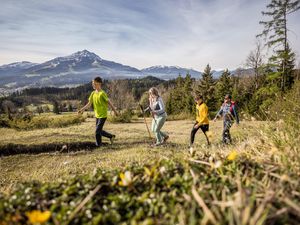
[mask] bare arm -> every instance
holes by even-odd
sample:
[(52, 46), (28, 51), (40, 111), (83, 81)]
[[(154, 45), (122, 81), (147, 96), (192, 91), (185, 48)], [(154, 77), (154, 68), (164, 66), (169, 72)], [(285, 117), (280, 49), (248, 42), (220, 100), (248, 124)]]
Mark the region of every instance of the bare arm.
[(217, 118), (221, 115), (223, 111), (223, 107), (221, 107), (221, 108), (218, 112), (213, 120), (216, 121)]
[(84, 113), (82, 112), (91, 106), (91, 102), (88, 102), (86, 105), (79, 110), (78, 109), (78, 113)]
[(117, 111), (116, 110), (116, 109), (109, 99), (108, 98), (108, 103), (109, 105), (112, 109), (116, 115), (119, 115)]

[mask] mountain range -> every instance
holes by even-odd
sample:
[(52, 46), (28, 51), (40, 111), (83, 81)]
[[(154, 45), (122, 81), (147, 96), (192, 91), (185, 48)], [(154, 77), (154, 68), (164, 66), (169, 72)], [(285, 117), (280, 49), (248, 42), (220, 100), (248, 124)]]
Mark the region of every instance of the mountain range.
[[(58, 57), (40, 64), (24, 61), (0, 66), (0, 88), (11, 89), (15, 89), (33, 87), (54, 86), (58, 87), (75, 86), (91, 81), (96, 75), (98, 75), (105, 79), (111, 79), (132, 78), (132, 79), (145, 77), (150, 75), (166, 80), (176, 78), (180, 73), (183, 77), (188, 73), (193, 77), (199, 79), (201, 76), (201, 72), (191, 69), (183, 68), (175, 66), (154, 66), (140, 70), (136, 68), (100, 58), (99, 56), (86, 50), (82, 50), (65, 57)], [(215, 71), (214, 76), (218, 77), (220, 75), (220, 71)]]

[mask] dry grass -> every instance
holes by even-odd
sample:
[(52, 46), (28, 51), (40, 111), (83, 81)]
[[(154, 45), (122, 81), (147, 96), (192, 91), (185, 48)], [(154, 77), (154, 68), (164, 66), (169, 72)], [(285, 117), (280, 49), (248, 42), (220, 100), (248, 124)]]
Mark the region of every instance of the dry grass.
[[(88, 174), (98, 168), (111, 170), (117, 168), (122, 168), (134, 163), (143, 164), (163, 158), (167, 158), (184, 160), (190, 157), (188, 150), (189, 136), (193, 121), (167, 121), (163, 129), (170, 135), (169, 143), (164, 146), (153, 149), (149, 147), (150, 140), (143, 120), (139, 119), (131, 123), (121, 124), (114, 124), (107, 122), (104, 129), (117, 135), (116, 143), (105, 147), (97, 148), (92, 151), (87, 151), (64, 153), (46, 153), (35, 155), (18, 155), (2, 157), (0, 163), (1, 168), (0, 173), (0, 191), (7, 192), (11, 191), (15, 184), (35, 180), (46, 182), (55, 182), (61, 179), (66, 179), (71, 176), (81, 174)], [(84, 141), (94, 141), (94, 133), (95, 123), (94, 119), (87, 119), (87, 121), (79, 125), (70, 126), (63, 128), (52, 128), (29, 131), (18, 131), (11, 129), (0, 129), (0, 145), (5, 145), (10, 143), (32, 145), (54, 143), (68, 143)], [(212, 145), (208, 150), (204, 136), (201, 131), (196, 134), (195, 148), (198, 154), (208, 151), (212, 153), (227, 153), (234, 148), (241, 149), (247, 142), (249, 136), (258, 135), (257, 130), (263, 122), (246, 122), (237, 127), (237, 126), (232, 127), (232, 133), (236, 146), (222, 146), (220, 142), (222, 127), (222, 121), (210, 124), (213, 135), (212, 140)], [(148, 119), (148, 125), (150, 125), (150, 119)]]

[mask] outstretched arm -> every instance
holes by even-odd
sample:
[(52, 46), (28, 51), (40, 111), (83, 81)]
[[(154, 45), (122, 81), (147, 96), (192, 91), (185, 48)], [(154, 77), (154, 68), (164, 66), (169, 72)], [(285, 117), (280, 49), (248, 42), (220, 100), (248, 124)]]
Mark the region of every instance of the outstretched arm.
[(217, 118), (221, 115), (223, 111), (223, 107), (221, 107), (221, 108), (216, 115), (214, 119), (215, 122)]
[(78, 113), (80, 113), (80, 114), (84, 112), (85, 110), (91, 106), (91, 102), (88, 102), (86, 105), (79, 110), (78, 109)]
[(118, 115), (120, 114), (116, 111), (116, 109), (109, 99), (108, 98), (108, 103), (109, 105), (117, 116)]

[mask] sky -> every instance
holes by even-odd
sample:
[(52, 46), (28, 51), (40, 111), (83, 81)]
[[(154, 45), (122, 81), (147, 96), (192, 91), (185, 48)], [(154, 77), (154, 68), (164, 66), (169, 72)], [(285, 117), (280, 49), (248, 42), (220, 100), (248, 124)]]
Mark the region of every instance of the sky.
[[(0, 65), (21, 61), (27, 61), (41, 63), (56, 57), (66, 56), (78, 51), (86, 49), (97, 54), (102, 58), (135, 67), (139, 69), (157, 65), (178, 66), (203, 71), (208, 62), (213, 69), (233, 69), (243, 66), (250, 51), (255, 49), (256, 36), (264, 29), (258, 22), (265, 19), (261, 13), (271, 0), (116, 0), (0, 0)], [(288, 17), (288, 25), (290, 30), (289, 37), (292, 49), (296, 52), (299, 60), (300, 48), (300, 10)]]

